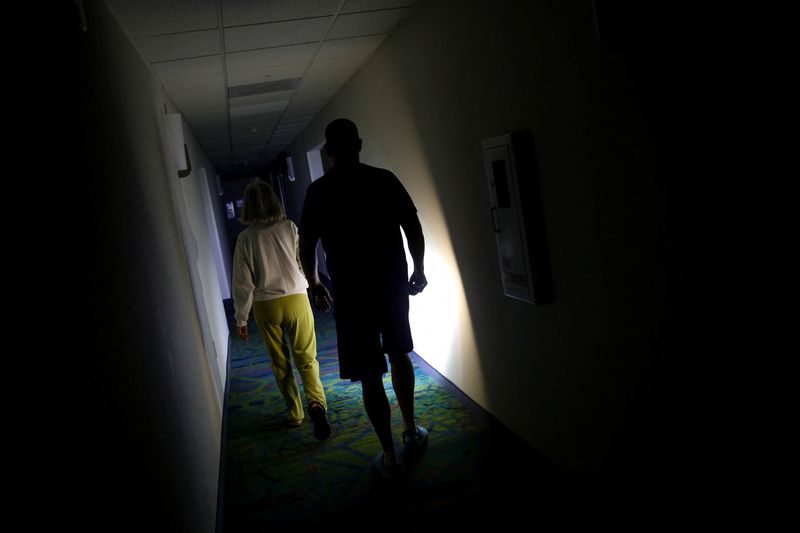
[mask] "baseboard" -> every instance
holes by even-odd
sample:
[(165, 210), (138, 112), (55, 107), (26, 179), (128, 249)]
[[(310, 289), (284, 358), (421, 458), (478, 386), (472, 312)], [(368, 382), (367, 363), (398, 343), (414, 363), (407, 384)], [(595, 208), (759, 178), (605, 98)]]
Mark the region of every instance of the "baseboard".
[(216, 525), (215, 529), (216, 533), (223, 533), (224, 529), (224, 492), (226, 472), (226, 458), (227, 424), (227, 407), (229, 392), (230, 377), (231, 339), (229, 335), (228, 340), (226, 363), (226, 375), (223, 398), (220, 449), (218, 489), (216, 520)]
[(507, 426), (465, 393), (426, 361), (417, 353), (412, 351), (410, 355), (413, 361), (417, 364), (438, 383), (448, 390), (467, 409), (477, 422), (487, 427), (490, 432), (500, 435), (510, 443), (509, 449), (505, 450), (509, 453), (518, 453), (523, 452), (531, 457), (536, 457), (536, 462), (544, 470), (560, 479), (564, 486), (574, 486), (575, 482), (566, 473), (519, 435)]

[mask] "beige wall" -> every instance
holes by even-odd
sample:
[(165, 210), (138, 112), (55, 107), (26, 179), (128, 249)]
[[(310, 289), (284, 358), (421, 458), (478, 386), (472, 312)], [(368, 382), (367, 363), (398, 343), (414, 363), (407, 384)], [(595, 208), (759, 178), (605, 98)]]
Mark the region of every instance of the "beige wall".
[[(322, 140), (325, 125), (334, 118), (347, 117), (357, 122), (363, 142), (362, 162), (393, 170), (407, 187), (418, 208), (427, 243), (426, 262), (430, 285), (422, 295), (412, 298), (412, 321), (416, 351), (462, 390), (567, 472), (590, 483), (613, 478), (640, 452), (641, 439), (651, 439), (671, 381), (683, 347), (661, 341), (668, 336), (680, 337), (684, 325), (664, 296), (677, 288), (663, 263), (663, 227), (684, 178), (676, 171), (676, 131), (670, 117), (663, 75), (645, 61), (597, 43), (591, 1), (428, 1), (386, 42), (306, 130), (291, 152), (298, 164), (302, 145), (313, 146)], [(505, 297), (501, 288), (480, 140), (527, 128), (533, 136), (555, 290), (554, 304), (538, 307)]]
[(212, 243), (215, 223), (209, 216), (215, 201), (208, 180), (215, 175), (187, 127), (183, 130), (192, 155), (193, 174), (179, 181), (166, 127), (165, 111), (174, 112), (174, 107), (102, 2), (84, 2), (88, 31), (78, 37), (77, 78), (81, 95), (77, 105), (81, 136), (78, 144), (80, 198), (76, 192), (75, 210), (88, 221), (80, 240), (85, 254), (81, 300), (84, 313), (73, 334), (80, 344), (68, 374), (76, 381), (73, 425), (79, 429), (70, 438), (86, 457), (74, 467), (83, 481), (71, 511), (81, 514), (74, 522), (87, 530), (142, 531), (150, 530), (208, 532), (215, 531), (222, 431), (222, 399), (225, 376), (228, 335), (214, 250), (225, 246)]

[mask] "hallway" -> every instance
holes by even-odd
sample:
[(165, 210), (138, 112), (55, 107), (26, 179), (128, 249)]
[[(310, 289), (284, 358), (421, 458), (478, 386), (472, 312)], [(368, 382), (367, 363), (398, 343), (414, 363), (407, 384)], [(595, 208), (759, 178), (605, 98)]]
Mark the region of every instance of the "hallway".
[[(695, 365), (713, 354), (700, 343), (705, 315), (717, 311), (700, 286), (697, 255), (704, 235), (698, 230), (700, 171), (693, 163), (688, 134), (717, 135), (695, 124), (702, 55), (685, 29), (690, 12), (595, 0), (152, 0), (85, 0), (60, 3), (45, 14), (44, 53), (34, 43), (17, 112), (34, 112), (17, 138), (29, 144), (29, 153), (17, 157), (34, 169), (12, 201), (25, 211), (16, 228), (29, 247), (13, 259), (21, 265), (20, 288), (40, 285), (27, 316), (42, 322), (31, 343), (54, 358), (55, 393), (45, 388), (47, 406), (35, 415), (47, 471), (35, 479), (56, 501), (48, 519), (86, 531), (204, 533), (275, 528), (360, 529), (365, 503), (381, 513), (380, 528), (426, 531), (469, 526), (488, 518), (497, 528), (521, 515), (535, 528), (543, 514), (593, 520), (598, 510), (616, 518), (652, 508), (650, 521), (689, 515), (705, 498), (704, 412), (696, 393)], [(363, 142), (361, 162), (393, 172), (414, 202), (425, 239), (425, 272), (430, 285), (410, 302), (421, 424), (430, 429), (430, 447), (396, 493), (372, 475), (370, 461), (378, 446), (360, 409), (357, 388), (335, 377), (334, 339), (329, 317), (319, 316), (320, 354), (332, 407), (333, 439), (320, 445), (307, 426), (290, 432), (277, 426), (282, 412), (257, 335), (244, 346), (230, 324), (231, 264), (241, 191), (254, 178), (270, 181), (282, 199), (288, 219), (298, 222), (308, 188), (325, 169), (325, 127), (341, 116), (356, 122)], [(499, 245), (497, 210), (509, 208), (512, 189), (496, 186), (515, 160), (520, 165), (518, 220), (537, 222), (535, 255), (523, 266), (550, 270), (553, 297), (542, 301), (519, 298), (506, 289), (519, 273)], [(488, 142), (521, 134), (528, 141), (506, 151)], [(46, 233), (28, 230), (33, 218), (48, 223)], [(35, 268), (48, 269), (48, 276), (33, 278)]]
[[(315, 316), (321, 377), (329, 400), (329, 419), (333, 429), (332, 438), (321, 443), (313, 438), (310, 420), (301, 427), (290, 429), (283, 425), (285, 409), (260, 337), (251, 320), (249, 343), (233, 338), (231, 350), (225, 450), (224, 533), (267, 531), (375, 531), (377, 524), (379, 531), (449, 531), (485, 523), (504, 529), (526, 518), (540, 524), (556, 519), (562, 524), (583, 514), (576, 493), (563, 474), (449, 383), (414, 353), (417, 421), (431, 432), (428, 448), (401, 482), (388, 483), (373, 472), (370, 461), (381, 448), (362, 407), (360, 384), (338, 379), (335, 326), (331, 315), (317, 312)], [(392, 405), (396, 442), (402, 425), (388, 373), (383, 380)], [(573, 510), (557, 518), (556, 509), (569, 509)]]

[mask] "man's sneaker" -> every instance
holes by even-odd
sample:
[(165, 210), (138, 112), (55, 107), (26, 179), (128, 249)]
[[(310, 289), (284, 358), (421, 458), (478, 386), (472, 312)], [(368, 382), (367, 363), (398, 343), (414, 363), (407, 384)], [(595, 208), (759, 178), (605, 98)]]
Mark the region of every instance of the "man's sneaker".
[(401, 464), (386, 465), (384, 461), (384, 452), (381, 452), (373, 458), (373, 465), (376, 471), (384, 478), (388, 480), (394, 480), (399, 478), (402, 474)]
[(409, 448), (423, 448), (427, 443), (428, 435), (428, 431), (424, 428), (420, 426), (416, 426), (416, 432), (404, 431), (402, 435), (403, 445)]
[(327, 419), (325, 410), (320, 404), (314, 404), (309, 408), (309, 412), (314, 428), (314, 437), (319, 440), (324, 440), (328, 439), (331, 433), (331, 429)]

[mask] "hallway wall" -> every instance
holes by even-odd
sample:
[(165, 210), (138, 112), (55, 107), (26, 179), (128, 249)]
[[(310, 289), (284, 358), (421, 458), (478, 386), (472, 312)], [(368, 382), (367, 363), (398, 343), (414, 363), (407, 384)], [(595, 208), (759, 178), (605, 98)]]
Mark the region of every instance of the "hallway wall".
[(213, 244), (214, 221), (209, 218), (219, 197), (211, 192), (214, 172), (187, 127), (183, 130), (191, 155), (193, 174), (179, 180), (166, 127), (165, 112), (176, 111), (103, 2), (84, 2), (88, 30), (78, 35), (74, 74), (78, 91), (75, 112), (79, 137), (73, 140), (78, 177), (69, 188), (77, 238), (71, 251), (77, 267), (74, 273), (75, 295), (69, 335), (76, 356), (65, 361), (62, 400), (71, 435), (65, 445), (74, 455), (66, 458), (81, 489), (70, 487), (64, 496), (78, 517), (62, 517), (65, 523), (76, 523), (82, 530), (208, 532), (215, 530), (218, 492), (222, 415), (228, 336), (214, 249), (225, 249), (224, 241)]
[[(652, 457), (676, 444), (672, 433), (684, 403), (681, 372), (689, 350), (686, 308), (691, 306), (691, 256), (682, 239), (691, 233), (691, 217), (685, 206), (688, 179), (679, 165), (680, 139), (674, 76), (680, 56), (668, 61), (670, 43), (652, 26), (654, 41), (636, 40), (616, 49), (598, 42), (591, 1), (443, 1), (425, 1), (329, 104), (290, 149), (295, 162), (304, 161), (304, 147), (320, 144), (328, 121), (342, 116), (356, 121), (363, 141), (362, 162), (394, 170), (417, 204), (426, 240), (426, 268), (430, 286), (411, 301), (415, 351), (467, 394), (577, 480), (593, 487), (628, 482), (635, 476), (670, 476), (671, 459), (653, 462)], [(502, 295), (480, 140), (523, 129), (532, 134), (554, 282), (555, 303), (538, 307)]]

